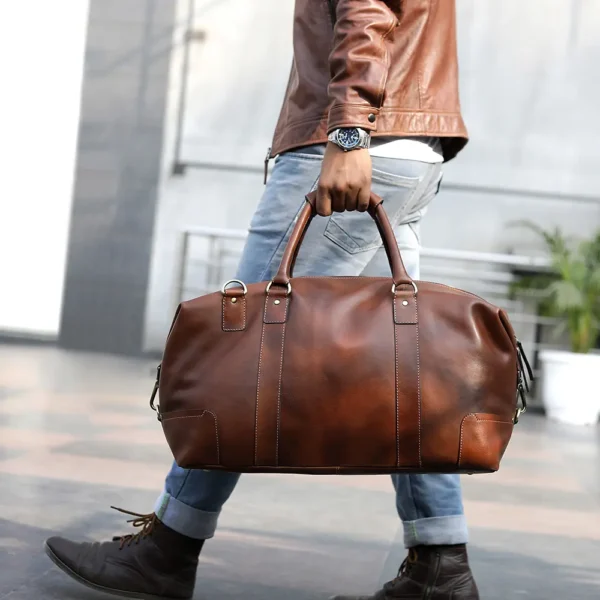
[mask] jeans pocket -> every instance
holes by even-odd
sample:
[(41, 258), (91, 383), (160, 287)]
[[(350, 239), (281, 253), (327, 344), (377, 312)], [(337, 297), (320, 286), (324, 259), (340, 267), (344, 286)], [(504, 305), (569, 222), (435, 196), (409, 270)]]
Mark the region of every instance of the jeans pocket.
[[(381, 246), (382, 242), (380, 234), (375, 223), (368, 214), (355, 212), (345, 212), (343, 213), (336, 213), (329, 218), (324, 235), (330, 240), (351, 254), (368, 251)], [(383, 204), (393, 229), (407, 213), (407, 209), (412, 205), (413, 199), (421, 181), (420, 177), (406, 177), (373, 169), (372, 181), (374, 192), (382, 196), (384, 203)]]
[(326, 148), (326, 144), (316, 144), (292, 149), (278, 155), (275, 159), (276, 164), (284, 158), (306, 161), (322, 161), (325, 153)]

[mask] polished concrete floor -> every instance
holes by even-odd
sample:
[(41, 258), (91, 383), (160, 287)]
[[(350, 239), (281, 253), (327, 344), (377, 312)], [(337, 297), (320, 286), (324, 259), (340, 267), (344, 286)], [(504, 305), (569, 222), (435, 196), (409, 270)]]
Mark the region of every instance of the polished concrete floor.
[[(150, 512), (171, 459), (158, 423), (146, 404), (153, 381), (150, 362), (72, 353), (44, 347), (0, 345), (0, 600), (100, 600), (103, 596), (80, 587), (52, 566), (41, 550), (44, 538), (58, 532), (77, 538), (99, 539), (128, 531), (122, 516), (109, 510), (111, 504), (139, 512)], [(395, 572), (404, 555), (388, 477), (323, 477), (246, 475), (224, 512), (217, 537), (207, 544), (200, 563), (197, 600), (323, 600), (336, 591), (370, 592)], [(600, 436), (597, 428), (570, 428), (549, 423), (541, 416), (526, 416), (519, 425), (499, 474), (464, 477), (465, 503), (471, 527), (471, 558), (484, 600), (579, 600), (600, 598)]]

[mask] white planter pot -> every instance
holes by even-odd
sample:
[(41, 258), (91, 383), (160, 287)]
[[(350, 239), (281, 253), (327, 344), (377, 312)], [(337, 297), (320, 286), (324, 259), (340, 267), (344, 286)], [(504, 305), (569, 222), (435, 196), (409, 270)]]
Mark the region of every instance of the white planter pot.
[(600, 354), (578, 354), (569, 352), (553, 351), (543, 351), (539, 353), (542, 366), (542, 398), (548, 418), (565, 423), (576, 425), (596, 425), (600, 416), (600, 388), (598, 384), (600, 377)]

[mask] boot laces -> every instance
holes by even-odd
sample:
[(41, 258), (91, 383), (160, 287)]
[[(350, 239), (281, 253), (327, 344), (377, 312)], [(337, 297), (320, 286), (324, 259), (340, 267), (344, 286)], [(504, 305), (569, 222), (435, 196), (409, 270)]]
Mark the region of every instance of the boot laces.
[(411, 548), (406, 559), (402, 563), (398, 571), (397, 577), (393, 579), (393, 580), (386, 584), (386, 589), (392, 588), (398, 583), (405, 578), (410, 578), (411, 572), (418, 559), (418, 555), (417, 551), (413, 548)]
[(120, 536), (113, 538), (113, 541), (119, 541), (121, 545), (119, 549), (121, 550), (126, 546), (130, 546), (135, 543), (138, 544), (143, 540), (152, 535), (155, 529), (158, 519), (154, 513), (146, 514), (141, 514), (125, 510), (117, 507), (111, 506), (112, 509), (124, 514), (136, 517), (126, 522), (129, 523), (135, 528), (142, 528), (137, 533)]

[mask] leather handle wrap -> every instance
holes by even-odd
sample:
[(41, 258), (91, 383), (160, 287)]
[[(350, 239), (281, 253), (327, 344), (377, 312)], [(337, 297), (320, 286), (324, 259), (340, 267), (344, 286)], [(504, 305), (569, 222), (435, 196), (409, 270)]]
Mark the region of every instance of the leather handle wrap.
[[(370, 216), (374, 219), (382, 239), (391, 268), (393, 283), (397, 286), (414, 284), (409, 276), (404, 265), (393, 230), (383, 206), (383, 199), (372, 193), (368, 210)], [(291, 234), (283, 255), (280, 266), (273, 280), (274, 285), (287, 286), (293, 275), (293, 271), (298, 253), (305, 235), (312, 220), (316, 215), (316, 192), (312, 192), (306, 196), (306, 204), (300, 213)]]

